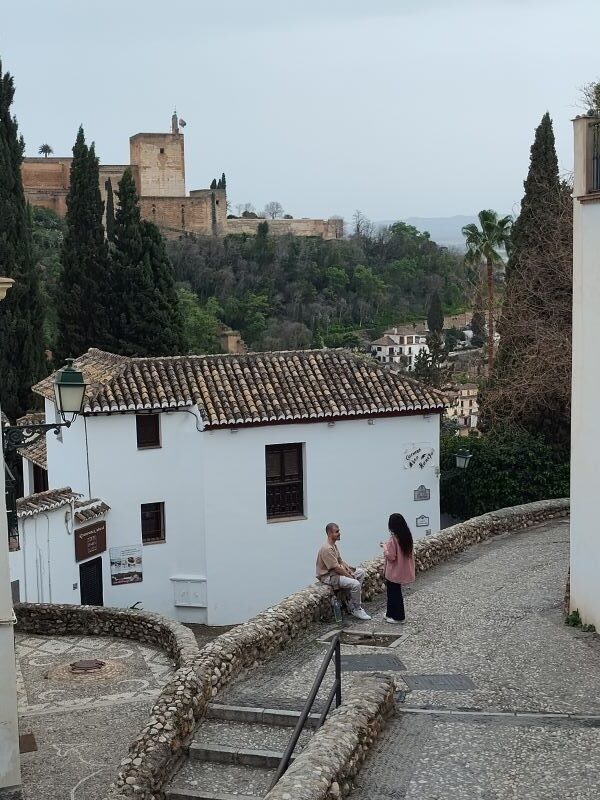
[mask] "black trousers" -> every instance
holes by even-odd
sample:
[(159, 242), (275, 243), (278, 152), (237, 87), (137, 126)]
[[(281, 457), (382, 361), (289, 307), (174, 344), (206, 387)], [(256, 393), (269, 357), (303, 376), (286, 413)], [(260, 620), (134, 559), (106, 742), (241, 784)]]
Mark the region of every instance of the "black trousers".
[(401, 584), (392, 582), (386, 579), (387, 599), (387, 609), (386, 616), (399, 621), (405, 620), (405, 611)]

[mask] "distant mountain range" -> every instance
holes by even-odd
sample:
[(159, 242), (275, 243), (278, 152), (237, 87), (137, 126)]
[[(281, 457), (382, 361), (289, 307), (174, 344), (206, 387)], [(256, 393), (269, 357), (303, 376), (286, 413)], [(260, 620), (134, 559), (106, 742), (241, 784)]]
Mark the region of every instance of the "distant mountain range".
[[(402, 221), (417, 228), (421, 231), (425, 231), (429, 232), (431, 239), (439, 245), (464, 250), (464, 238), (461, 232), (463, 226), (476, 222), (478, 218), (474, 215), (470, 216), (466, 215), (458, 215), (449, 217), (434, 217), (430, 218), (420, 217), (414, 217), (406, 218)], [(397, 220), (384, 220), (377, 223), (381, 225), (389, 225)]]

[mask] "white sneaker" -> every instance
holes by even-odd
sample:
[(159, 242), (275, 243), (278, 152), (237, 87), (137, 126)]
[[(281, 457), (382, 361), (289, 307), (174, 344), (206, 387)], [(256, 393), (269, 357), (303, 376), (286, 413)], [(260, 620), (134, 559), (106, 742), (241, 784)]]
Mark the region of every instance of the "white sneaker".
[(406, 619), (401, 620), (397, 620), (393, 618), (385, 616), (383, 620), (387, 623), (394, 624), (404, 624), (406, 623)]
[(358, 608), (352, 610), (352, 615), (359, 619), (364, 620), (370, 620), (371, 616), (367, 614), (363, 608), (362, 607), (358, 607)]

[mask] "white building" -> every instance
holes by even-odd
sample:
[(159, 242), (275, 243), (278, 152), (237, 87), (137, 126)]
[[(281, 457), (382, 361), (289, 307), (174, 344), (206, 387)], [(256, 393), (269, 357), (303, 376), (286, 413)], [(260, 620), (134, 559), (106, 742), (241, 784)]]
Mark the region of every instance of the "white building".
[(449, 402), (446, 411), (446, 416), (450, 419), (455, 419), (459, 429), (459, 435), (467, 435), (472, 430), (476, 429), (478, 424), (478, 385), (474, 383), (469, 383), (465, 384), (457, 384), (444, 393)]
[(570, 556), (571, 610), (579, 609), (583, 622), (600, 627), (600, 538), (598, 534), (598, 476), (600, 472), (600, 416), (598, 412), (598, 398), (600, 394), (600, 362), (598, 358), (598, 342), (600, 338), (600, 221), (600, 119), (596, 117), (579, 117), (574, 120), (574, 250), (573, 273), (573, 358), (571, 423), (572, 439), (571, 462), (571, 539)]
[(385, 331), (382, 337), (371, 343), (371, 353), (380, 363), (393, 364), (404, 367), (409, 371), (413, 371), (416, 359), (421, 351), (429, 352), (426, 340), (427, 331), (409, 327), (394, 327)]
[(98, 561), (106, 546), (106, 516), (110, 508), (99, 499), (87, 500), (66, 487), (34, 494), (17, 500), (18, 540), (13, 544), (9, 555), (12, 597), (14, 602), (67, 603), (103, 604), (94, 581), (95, 573), (100, 565)]
[[(52, 432), (46, 436), (49, 487), (70, 487), (87, 498), (98, 498), (112, 509), (106, 518), (106, 549), (87, 561), (84, 597), (72, 539), (64, 520), (57, 536), (70, 539), (51, 579), (53, 596), (76, 603), (95, 594), (107, 605), (128, 606), (135, 604), (187, 621), (218, 625), (242, 621), (314, 580), (314, 561), (328, 521), (338, 521), (342, 529), (342, 554), (352, 564), (377, 554), (390, 512), (403, 512), (416, 538), (439, 529), (438, 450), (442, 396), (399, 374), (375, 367), (362, 357), (335, 350), (261, 354), (130, 359), (92, 349), (75, 361), (89, 385), (84, 412), (58, 439)], [(46, 398), (46, 419), (55, 419), (50, 377), (35, 388)]]

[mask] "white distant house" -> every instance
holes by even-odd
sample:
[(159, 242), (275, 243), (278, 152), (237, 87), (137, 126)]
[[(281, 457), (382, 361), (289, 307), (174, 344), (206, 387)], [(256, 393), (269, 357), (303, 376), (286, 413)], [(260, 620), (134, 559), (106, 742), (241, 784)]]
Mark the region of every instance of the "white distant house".
[(413, 371), (416, 359), (421, 351), (429, 352), (426, 340), (427, 332), (423, 329), (418, 329), (411, 327), (394, 327), (385, 331), (382, 337), (372, 342), (370, 348), (370, 352), (380, 363), (393, 364), (404, 367), (408, 372)]
[(600, 117), (587, 116), (574, 119), (574, 232), (573, 287), (573, 369), (572, 373), (571, 442), (570, 599), (571, 610), (579, 609), (582, 620), (600, 629), (600, 539), (598, 533), (598, 476), (600, 472), (600, 416), (598, 412), (598, 397), (600, 393), (600, 363), (597, 353), (600, 336), (600, 316), (598, 312), (600, 301)]
[[(139, 605), (185, 621), (216, 625), (240, 622), (314, 580), (314, 561), (328, 521), (340, 523), (342, 555), (352, 564), (376, 555), (391, 512), (403, 512), (416, 538), (439, 530), (438, 444), (442, 397), (404, 375), (379, 368), (360, 355), (331, 350), (254, 354), (130, 359), (92, 349), (75, 361), (89, 385), (83, 413), (60, 437), (47, 434), (48, 495), (61, 490), (61, 505), (50, 512), (39, 510), (40, 494), (24, 499), (21, 511), (20, 533), (27, 565), (21, 568), (18, 551), (10, 553), (22, 599), (48, 599), (65, 602), (97, 602), (115, 606)], [(34, 388), (46, 398), (46, 419), (56, 418), (50, 377)], [(34, 576), (30, 553), (38, 552), (40, 579)], [(79, 515), (92, 509), (96, 517), (86, 520)]]
[(454, 419), (458, 426), (458, 434), (467, 436), (469, 432), (477, 428), (479, 411), (478, 404), (478, 385), (474, 383), (467, 383), (465, 384), (456, 384), (444, 393), (449, 402), (446, 411), (446, 416), (450, 419)]

